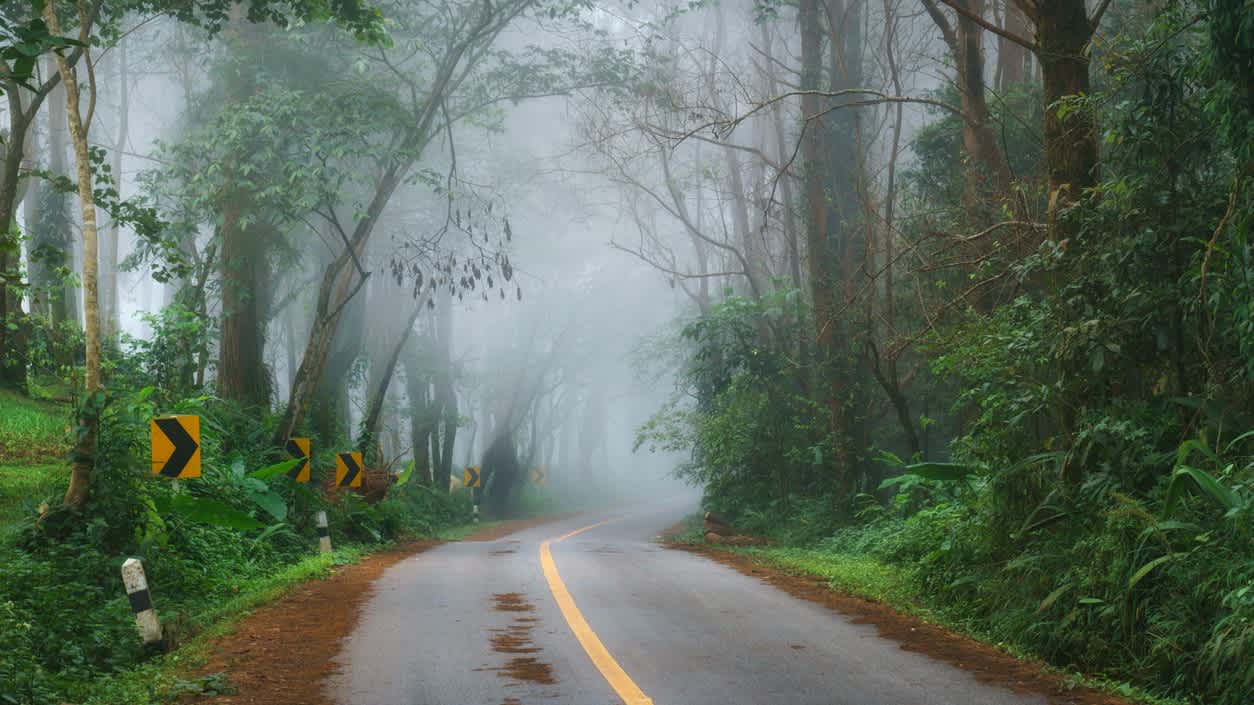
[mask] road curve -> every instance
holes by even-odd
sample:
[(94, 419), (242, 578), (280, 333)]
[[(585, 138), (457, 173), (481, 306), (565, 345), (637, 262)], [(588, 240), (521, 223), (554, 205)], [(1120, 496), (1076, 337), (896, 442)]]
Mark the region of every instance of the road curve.
[[(868, 625), (858, 625), (819, 605), (794, 598), (762, 582), (690, 553), (665, 549), (651, 542), (656, 534), (695, 509), (695, 500), (684, 500), (637, 509), (589, 513), (487, 542), (453, 542), (394, 565), (379, 581), (354, 633), (345, 642), (327, 694), (341, 705), (671, 705), (1046, 705), (1043, 697), (1020, 695), (981, 683), (958, 668), (901, 649)], [(548, 542), (550, 576), (542, 567), (541, 546)], [(620, 668), (621, 676), (607, 670), (606, 657)], [(588, 631), (604, 650), (588, 646)], [(552, 572), (563, 588), (555, 591)]]

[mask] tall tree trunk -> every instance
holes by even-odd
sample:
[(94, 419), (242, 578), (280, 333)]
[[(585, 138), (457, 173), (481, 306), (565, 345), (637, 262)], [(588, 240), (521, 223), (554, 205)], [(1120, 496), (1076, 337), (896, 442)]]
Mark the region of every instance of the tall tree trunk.
[[(41, 189), (40, 220), (31, 223), (31, 258), (30, 275), (32, 311), (45, 314), (54, 334), (61, 325), (67, 322), (77, 325), (78, 315), (72, 290), (57, 271), (60, 267), (69, 266), (72, 261), (72, 221), (68, 196), (49, 184)], [(68, 128), (67, 96), (63, 87), (57, 87), (49, 94), (47, 115), (48, 133), (48, 171), (55, 176), (68, 176), (67, 154)], [(47, 59), (48, 72), (58, 71), (55, 56)], [(61, 360), (60, 364), (69, 364), (70, 360)]]
[[(429, 383), (425, 371), (421, 369), (419, 362), (419, 352), (411, 337), (409, 348), (404, 356), (404, 362), (406, 378), (406, 391), (409, 407), (410, 431), (415, 472), (418, 479), (425, 484), (433, 484), (431, 472), (432, 460), (429, 449), (432, 426), (430, 418), (433, 411), (430, 405)], [(442, 489), (447, 492), (448, 488), (447, 483)]]
[[(955, 62), (957, 87), (960, 95), (960, 106), (963, 113), (962, 132), (964, 149), (973, 162), (967, 173), (972, 198), (978, 201), (991, 190), (1004, 197), (1011, 193), (1012, 179), (1008, 163), (992, 126), (992, 117), (986, 99), (985, 62), (982, 39), (984, 30), (969, 16), (959, 11), (955, 24), (951, 24), (935, 0), (924, 0), (925, 8), (941, 32)], [(954, 4), (973, 15), (983, 16), (986, 0), (953, 0)]]
[(269, 268), (264, 245), (267, 233), (258, 232), (259, 227), (243, 225), (248, 206), (242, 194), (228, 199), (224, 209), (220, 237), (221, 244), (222, 314), (218, 374), (218, 389), (223, 398), (233, 400), (248, 408), (269, 408), (271, 394), (271, 380), (264, 355), (268, 300)]
[[(0, 386), (25, 392), (27, 385), (27, 372), (29, 332), (29, 322), (22, 308), (21, 259), (13, 228), (16, 209), (21, 200), (22, 169), (28, 165), (24, 152), (28, 134), (46, 97), (61, 81), (60, 71), (53, 71), (33, 93), (16, 83), (4, 68), (0, 67), (0, 78), (3, 82), (9, 127), (5, 142), (0, 148), (3, 153), (3, 162), (0, 166)], [(84, 53), (86, 47), (77, 47), (65, 57), (67, 65), (73, 66)], [(29, 103), (24, 103), (24, 96), (29, 96)], [(96, 8), (92, 7), (93, 19)]]
[(436, 373), (434, 386), (436, 407), (441, 415), (441, 423), (443, 431), (442, 450), (437, 457), (433, 455), (435, 466), (433, 473), (434, 481), (437, 487), (448, 488), (452, 472), (452, 464), (459, 419), (456, 393), (453, 382), (453, 368), (451, 352), (452, 344), (452, 296), (442, 290), (441, 299), (437, 307), (435, 331), (438, 350), (439, 368)]
[(300, 424), (318, 387), (343, 309), (364, 284), (365, 275), (358, 273), (354, 266), (357, 257), (361, 255), (384, 208), (408, 167), (408, 163), (395, 163), (388, 167), (380, 179), (369, 206), (357, 224), (345, 250), (327, 266), (320, 285), (307, 345), (294, 378), (291, 392), (283, 415), (275, 428), (273, 441), (276, 446), (285, 441)]
[(382, 425), (382, 414), (388, 390), (402, 351), (411, 337), (416, 319), (425, 306), (425, 300), (420, 298), (414, 305), (414, 310), (408, 318), (405, 326), (400, 333), (400, 337), (392, 347), (379, 373), (377, 387), (367, 390), (368, 398), (368, 406), (362, 425), (358, 445), (365, 457), (367, 463), (377, 463), (377, 439)]
[[(855, 343), (848, 325), (837, 313), (837, 301), (854, 301), (859, 269), (864, 261), (866, 240), (859, 196), (862, 192), (860, 114), (857, 108), (841, 108), (850, 100), (837, 98), (830, 106), (835, 110), (814, 127), (823, 133), (825, 166), (823, 193), (826, 209), (823, 257), (830, 259), (829, 272), (833, 293), (827, 324), (831, 340), (824, 361), (834, 411), (840, 416), (839, 433), (835, 440), (836, 484), (841, 497), (852, 499), (859, 472), (853, 448), (857, 447), (862, 407), (853, 373)], [(855, 88), (861, 84), (861, 21), (863, 0), (827, 0), (826, 23), (828, 42), (828, 90), (834, 93)]]
[(836, 348), (835, 326), (836, 322), (835, 287), (837, 280), (828, 240), (828, 211), (825, 185), (827, 174), (825, 129), (822, 118), (819, 97), (814, 91), (822, 90), (822, 39), (819, 6), (819, 0), (800, 0), (800, 13), (802, 67), (801, 86), (806, 92), (802, 97), (803, 130), (802, 161), (806, 222), (807, 263), (814, 319), (817, 363), (823, 386), (823, 400), (828, 409), (830, 430), (835, 452), (833, 459), (834, 476), (839, 482), (848, 465), (848, 450), (842, 405), (844, 389), (834, 364)]
[[(1090, 110), (1064, 107), (1069, 99), (1086, 97), (1090, 92), (1090, 59), (1088, 48), (1094, 29), (1086, 13), (1085, 0), (1053, 0), (1037, 4), (1036, 15), (1037, 55), (1042, 69), (1045, 110), (1044, 142), (1050, 197), (1057, 207), (1065, 207), (1080, 198), (1084, 190), (1097, 184), (1099, 159), (1096, 128)], [(1054, 238), (1060, 239), (1069, 235), (1069, 228), (1054, 228)]]
[[(119, 295), (117, 269), (118, 263), (120, 228), (118, 222), (113, 220), (101, 245), (101, 254), (102, 326), (104, 339), (115, 341), (119, 330)], [(122, 184), (122, 154), (129, 136), (129, 86), (127, 40), (122, 36), (117, 45), (118, 82), (118, 133), (112, 156), (113, 177), (120, 196)]]
[[(81, 507), (89, 497), (95, 455), (98, 418), (97, 391), (102, 391), (98, 270), (98, 232), (87, 133), (95, 102), (94, 86), (90, 98), (90, 107), (85, 119), (81, 111), (79, 89), (74, 71), (63, 56), (56, 54), (57, 67), (66, 92), (68, 125), (75, 155), (78, 192), (83, 221), (83, 286), (86, 350), (84, 383), (85, 399), (80, 423), (83, 428), (75, 448), (71, 477), (64, 502), (71, 507)], [(46, 0), (43, 16), (51, 34), (60, 35), (54, 0)], [(85, 34), (89, 25), (82, 6), (80, 41), (87, 42)], [(90, 70), (90, 54), (86, 58)]]
[[(996, 74), (996, 88), (1001, 93), (1007, 93), (1026, 80), (1031, 55), (1025, 47), (1002, 36), (998, 36), (998, 66)], [(1015, 0), (999, 0), (1003, 4), (1002, 27), (1016, 36), (1026, 36), (1028, 32), (1028, 20)]]
[[(883, 220), (883, 316), (886, 329), (887, 352), (882, 371), (877, 359), (872, 369), (893, 406), (911, 458), (920, 452), (920, 442), (910, 410), (908, 400), (902, 391), (898, 367), (898, 351), (892, 346), (896, 334), (895, 265), (895, 220), (896, 174), (903, 128), (903, 104), (897, 103), (893, 108), (893, 128), (887, 170), (885, 201)], [(885, 32), (886, 56), (895, 93), (900, 96), (904, 93), (895, 49), (897, 21), (891, 14), (891, 0), (884, 0), (885, 11), (888, 16)], [(879, 358), (880, 350), (874, 349), (871, 353)]]

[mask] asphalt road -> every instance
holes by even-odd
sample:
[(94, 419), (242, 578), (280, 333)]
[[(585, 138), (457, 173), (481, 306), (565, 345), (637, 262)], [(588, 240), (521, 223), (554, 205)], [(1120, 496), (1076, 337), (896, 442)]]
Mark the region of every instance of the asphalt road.
[[(1047, 701), (984, 685), (955, 667), (909, 652), (878, 636), (874, 627), (854, 624), (830, 610), (796, 598), (711, 560), (651, 543), (657, 534), (695, 509), (695, 499), (638, 509), (592, 513), (518, 533), (494, 542), (453, 542), (395, 565), (381, 578), (360, 622), (341, 652), (330, 695), (341, 705), (614, 705), (729, 705), (1044, 705)], [(546, 576), (541, 555), (547, 540), (552, 572)], [(572, 531), (598, 524), (582, 533), (558, 540)]]

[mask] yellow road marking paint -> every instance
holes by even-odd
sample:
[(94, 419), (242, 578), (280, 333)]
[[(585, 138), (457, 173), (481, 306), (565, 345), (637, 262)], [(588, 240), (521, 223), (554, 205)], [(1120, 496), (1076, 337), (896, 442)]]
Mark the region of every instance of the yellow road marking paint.
[(605, 679), (626, 705), (653, 705), (653, 701), (638, 687), (612, 656), (580, 612), (559, 573), (550, 550), (550, 543), (560, 542), (584, 532), (618, 520), (612, 519), (581, 528), (557, 538), (544, 541), (539, 548), (542, 570), (562, 614), (581, 645)]

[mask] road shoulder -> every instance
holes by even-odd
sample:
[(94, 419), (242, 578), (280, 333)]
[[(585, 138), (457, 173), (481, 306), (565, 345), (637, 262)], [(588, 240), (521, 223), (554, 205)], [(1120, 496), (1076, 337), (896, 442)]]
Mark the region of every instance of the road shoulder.
[(1018, 658), (968, 636), (901, 612), (890, 605), (834, 591), (825, 578), (771, 564), (768, 560), (714, 545), (678, 542), (662, 542), (667, 548), (684, 551), (721, 563), (747, 576), (758, 579), (797, 598), (821, 605), (848, 617), (855, 623), (874, 625), (883, 637), (899, 644), (903, 650), (919, 653), (962, 669), (983, 683), (1006, 688), (1017, 693), (1043, 695), (1059, 705), (1133, 705), (1132, 701), (1071, 683), (1066, 676), (1050, 670), (1042, 664)]
[[(415, 540), (367, 556), (360, 561), (335, 568), (326, 579), (309, 580), (287, 591), (281, 598), (260, 607), (238, 621), (231, 632), (216, 639), (203, 650), (207, 658), (188, 675), (200, 681), (224, 673), (229, 692), (181, 699), (177, 702), (210, 705), (334, 705), (324, 692), (324, 681), (336, 671), (334, 660), (340, 651), (342, 640), (352, 633), (367, 602), (373, 594), (375, 581), (395, 564), (447, 542), (442, 540)], [(555, 521), (563, 517), (545, 517), (530, 519), (503, 521), (461, 537), (461, 541), (492, 541), (515, 532)]]

